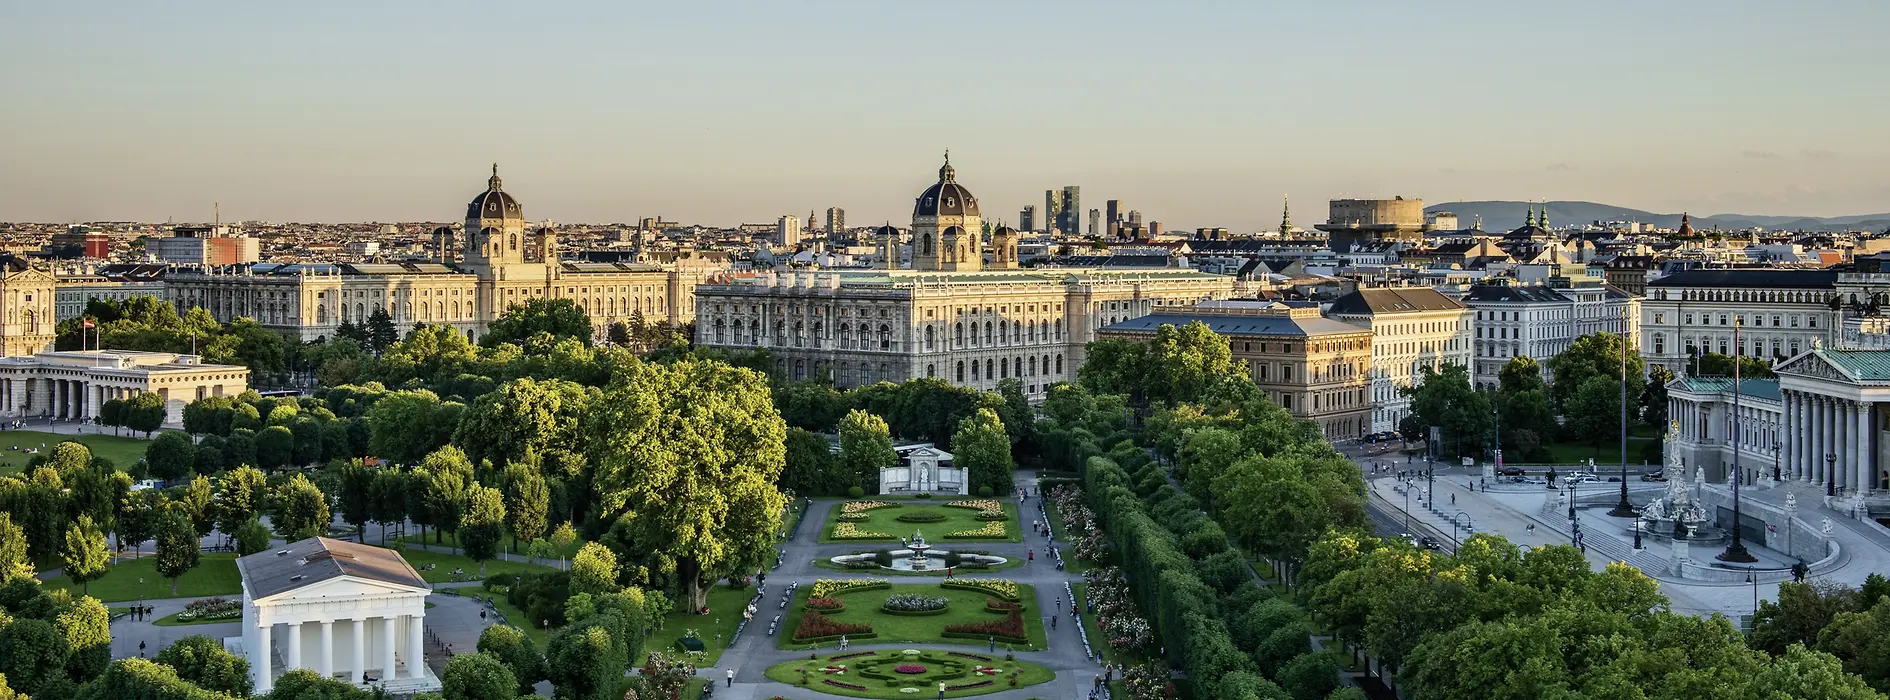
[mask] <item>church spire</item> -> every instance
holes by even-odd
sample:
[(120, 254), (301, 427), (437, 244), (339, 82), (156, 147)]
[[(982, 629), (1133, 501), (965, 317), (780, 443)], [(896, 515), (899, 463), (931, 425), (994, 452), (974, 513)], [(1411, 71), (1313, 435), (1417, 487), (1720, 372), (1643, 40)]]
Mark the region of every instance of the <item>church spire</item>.
[(944, 163), (939, 172), (940, 182), (955, 182), (955, 172), (949, 161), (949, 149), (945, 149)]
[(492, 174), (489, 180), (489, 191), (496, 192), (502, 191), (501, 180), (498, 174), (496, 162), (492, 164)]
[(1528, 213), (1526, 218), (1525, 227), (1532, 227), (1536, 225), (1535, 213), (1533, 203), (1528, 206)]
[(1544, 229), (1548, 229), (1550, 225), (1548, 213), (1546, 200), (1538, 218), (1537, 226)]
[(1280, 233), (1283, 237), (1290, 234), (1292, 228), (1292, 224), (1290, 218), (1290, 202), (1288, 196), (1283, 193), (1283, 207), (1282, 218), (1280, 228)]

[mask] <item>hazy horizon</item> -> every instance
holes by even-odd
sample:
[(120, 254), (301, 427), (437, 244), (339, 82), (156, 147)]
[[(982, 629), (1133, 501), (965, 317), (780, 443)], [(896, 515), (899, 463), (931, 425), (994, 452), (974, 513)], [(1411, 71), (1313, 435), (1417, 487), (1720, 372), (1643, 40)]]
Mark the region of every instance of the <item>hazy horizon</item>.
[(1857, 0), (1805, 5), (1750, 2), (1593, 3), (1548, 7), (1457, 1), (1430, 8), (1375, 0), (1272, 8), (1259, 3), (963, 2), (945, 6), (832, 1), (815, 4), (396, 4), (30, 3), (8, 0), (0, 8), (5, 168), (0, 166), (0, 221), (207, 221), (219, 201), (225, 221), (457, 221), (495, 162), (531, 220), (630, 222), (644, 215), (727, 226), (842, 206), (851, 225), (909, 221), (912, 197), (934, 180), (944, 149), (988, 219), (1012, 222), (1047, 189), (1080, 185), (1086, 210), (1114, 198), (1175, 230), (1214, 225), (1249, 231), (1277, 225), (1281, 194), (1292, 195), (1296, 224), (1323, 221), (1327, 198), (1404, 196), (1429, 201), (1578, 199), (1665, 213), (1836, 216), (1890, 212), (1890, 91), (1881, 87), (1878, 28), (1890, 25), (1890, 3)]

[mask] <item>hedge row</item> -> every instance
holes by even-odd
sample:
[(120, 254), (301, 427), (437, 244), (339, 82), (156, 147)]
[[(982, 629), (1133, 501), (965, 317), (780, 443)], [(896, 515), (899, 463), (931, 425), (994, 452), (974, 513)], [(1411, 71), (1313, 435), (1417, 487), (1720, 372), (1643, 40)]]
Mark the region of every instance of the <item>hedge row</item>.
[(992, 639), (994, 636), (996, 642), (1008, 644), (1025, 645), (1029, 644), (1028, 638), (1022, 637), (1010, 637), (999, 635), (994, 635), (960, 632), (942, 632), (941, 636), (947, 638), (956, 638), (982, 640)]
[(838, 640), (845, 636), (850, 641), (860, 639), (868, 639), (878, 637), (877, 632), (866, 632), (854, 634), (821, 636), (817, 637), (794, 638), (793, 642), (797, 644), (815, 644)]
[(896, 616), (929, 616), (942, 615), (949, 612), (949, 607), (934, 610), (916, 611), (902, 611), (889, 609), (883, 606), (877, 610), (882, 614)]

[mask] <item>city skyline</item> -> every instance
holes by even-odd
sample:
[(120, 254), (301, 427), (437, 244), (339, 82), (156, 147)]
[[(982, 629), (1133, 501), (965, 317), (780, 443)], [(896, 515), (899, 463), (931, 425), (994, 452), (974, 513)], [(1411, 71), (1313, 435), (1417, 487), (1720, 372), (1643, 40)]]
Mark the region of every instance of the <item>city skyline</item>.
[[(1890, 108), (1888, 92), (1870, 89), (1871, 29), (1890, 19), (1890, 7), (1861, 1), (1792, 8), (1758, 3), (1609, 4), (1557, 9), (1466, 2), (1417, 12), (1395, 4), (1302, 8), (1097, 4), (969, 5), (945, 17), (917, 8), (838, 2), (809, 7), (452, 6), (240, 7), (82, 3), (5, 6), (0, 56), (25, 69), (3, 76), (10, 167), (0, 170), (0, 221), (209, 220), (217, 202), (226, 221), (450, 221), (496, 160), (533, 219), (624, 223), (646, 216), (730, 226), (812, 209), (846, 208), (854, 226), (904, 219), (948, 147), (965, 185), (1006, 222), (1048, 188), (1078, 185), (1096, 202), (1119, 198), (1169, 228), (1271, 229), (1285, 191), (1322, 219), (1325, 198), (1402, 196), (1427, 200), (1587, 200), (1660, 212), (1830, 216), (1890, 211), (1890, 138), (1873, 117)], [(949, 68), (935, 80), (913, 80), (944, 58)], [(1046, 26), (1071, 39), (1040, 40)]]

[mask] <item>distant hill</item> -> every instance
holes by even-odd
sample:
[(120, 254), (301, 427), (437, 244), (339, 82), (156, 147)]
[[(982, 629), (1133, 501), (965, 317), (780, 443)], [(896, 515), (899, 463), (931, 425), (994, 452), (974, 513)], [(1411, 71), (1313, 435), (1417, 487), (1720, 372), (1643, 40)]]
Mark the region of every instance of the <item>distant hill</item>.
[[(1477, 215), (1481, 215), (1485, 231), (1509, 230), (1522, 226), (1532, 206), (1539, 210), (1546, 206), (1552, 225), (1562, 225), (1606, 221), (1638, 221), (1665, 228), (1677, 228), (1682, 214), (1661, 214), (1623, 207), (1583, 201), (1550, 201), (1545, 204), (1514, 201), (1472, 201), (1433, 204), (1426, 207), (1426, 213), (1449, 212), (1457, 214), (1463, 227), (1469, 227)], [(1890, 213), (1829, 217), (1770, 216), (1729, 214), (1691, 216), (1695, 228), (1741, 229), (1755, 227), (1808, 231), (1856, 229), (1878, 231), (1890, 229)]]

